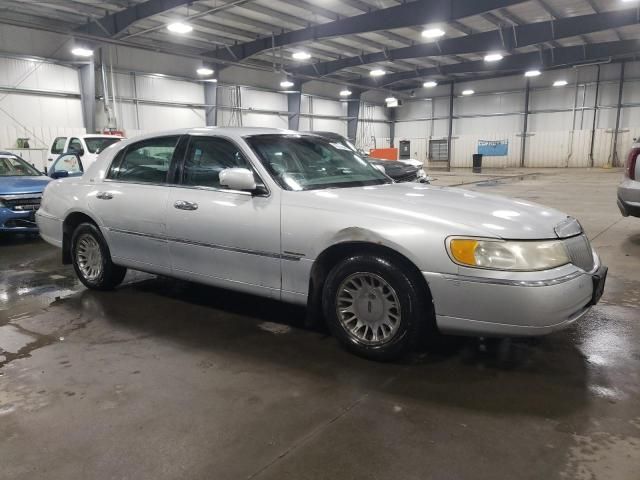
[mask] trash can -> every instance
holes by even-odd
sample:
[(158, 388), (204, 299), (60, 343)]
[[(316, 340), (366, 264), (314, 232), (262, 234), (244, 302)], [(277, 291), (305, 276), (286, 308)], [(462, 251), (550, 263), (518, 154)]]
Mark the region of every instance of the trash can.
[(481, 154), (473, 154), (473, 173), (481, 173), (482, 169), (482, 163), (483, 155)]

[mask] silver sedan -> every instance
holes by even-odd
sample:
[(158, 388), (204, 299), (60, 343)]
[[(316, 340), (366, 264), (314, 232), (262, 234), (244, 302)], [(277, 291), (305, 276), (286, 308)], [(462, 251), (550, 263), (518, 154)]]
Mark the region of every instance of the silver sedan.
[(47, 188), (37, 218), (42, 238), (62, 249), (63, 261), (73, 264), (80, 280), (91, 289), (111, 289), (120, 283), (129, 268), (256, 294), (306, 306), (314, 317), (324, 319), (335, 336), (351, 351), (373, 359), (390, 359), (404, 354), (436, 331), (479, 335), (542, 335), (567, 326), (582, 316), (600, 299), (607, 271), (576, 220), (559, 211), (536, 204), (458, 189), (411, 183), (396, 183), (348, 148), (316, 136), (271, 129), (233, 128), (194, 128), (124, 140), (106, 149), (82, 177), (52, 181)]

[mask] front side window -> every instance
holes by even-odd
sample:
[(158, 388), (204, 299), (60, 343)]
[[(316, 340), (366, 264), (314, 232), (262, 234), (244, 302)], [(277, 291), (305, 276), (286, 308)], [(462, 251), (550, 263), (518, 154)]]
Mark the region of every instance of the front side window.
[(8, 155), (4, 156), (0, 156), (0, 177), (23, 176), (38, 176), (42, 175), (39, 171), (22, 159), (16, 156), (11, 156)]
[(308, 190), (330, 188), (341, 188), (384, 184), (392, 182), (384, 174), (363, 159), (347, 146), (320, 137), (291, 135), (270, 135), (255, 135), (246, 139), (277, 183), (286, 190)]
[(65, 154), (58, 158), (58, 159), (53, 166), (53, 172), (67, 171), (70, 174), (74, 174), (79, 172), (83, 172), (83, 168), (81, 162), (78, 157), (74, 154)]
[(79, 152), (83, 150), (82, 144), (78, 138), (71, 138), (68, 149), (71, 151), (75, 151)]
[(211, 137), (193, 137), (191, 141), (186, 160), (184, 164), (182, 182), (183, 185), (221, 188), (219, 177), (220, 172), (228, 168), (245, 168), (250, 169), (250, 166), (236, 145), (229, 141), (221, 138)]
[(131, 145), (127, 148), (123, 155), (118, 155), (110, 168), (107, 178), (125, 182), (146, 183), (163, 184), (167, 182), (167, 176), (172, 157), (180, 136), (172, 136), (145, 140)]
[(51, 149), (51, 153), (55, 154), (59, 154), (63, 153), (67, 137), (57, 137), (54, 141)]
[(100, 153), (109, 146), (123, 139), (122, 138), (116, 137), (89, 137), (84, 139), (87, 147), (87, 150), (91, 153), (99, 154)]

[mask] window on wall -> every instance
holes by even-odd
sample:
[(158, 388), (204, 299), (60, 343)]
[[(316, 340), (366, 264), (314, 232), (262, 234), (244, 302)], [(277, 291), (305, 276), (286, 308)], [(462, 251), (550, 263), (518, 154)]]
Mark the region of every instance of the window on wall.
[(449, 159), (448, 148), (448, 142), (445, 138), (444, 140), (429, 140), (429, 159), (435, 161), (446, 161)]
[(221, 188), (219, 177), (220, 172), (228, 168), (251, 168), (249, 164), (241, 152), (236, 145), (229, 141), (221, 138), (211, 137), (193, 137), (189, 149), (183, 170), (182, 185)]
[(107, 178), (126, 182), (163, 184), (167, 182), (167, 176), (172, 157), (180, 136), (170, 136), (151, 139), (136, 143), (129, 146), (122, 156), (118, 156), (114, 161), (108, 174)]

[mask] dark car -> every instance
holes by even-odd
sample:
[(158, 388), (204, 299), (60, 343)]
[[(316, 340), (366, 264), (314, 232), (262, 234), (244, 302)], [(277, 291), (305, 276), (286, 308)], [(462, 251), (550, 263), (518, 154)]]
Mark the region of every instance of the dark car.
[(0, 151), (0, 234), (9, 233), (37, 233), (38, 231), (34, 216), (40, 205), (42, 194), (50, 179), (24, 160), (13, 153)]
[(402, 161), (393, 161), (376, 159), (369, 156), (363, 151), (358, 149), (347, 139), (341, 135), (333, 132), (321, 131), (316, 131), (303, 133), (310, 133), (324, 137), (332, 142), (341, 144), (363, 157), (373, 165), (383, 170), (385, 174), (397, 182), (414, 182), (429, 183), (429, 180), (422, 166)]

